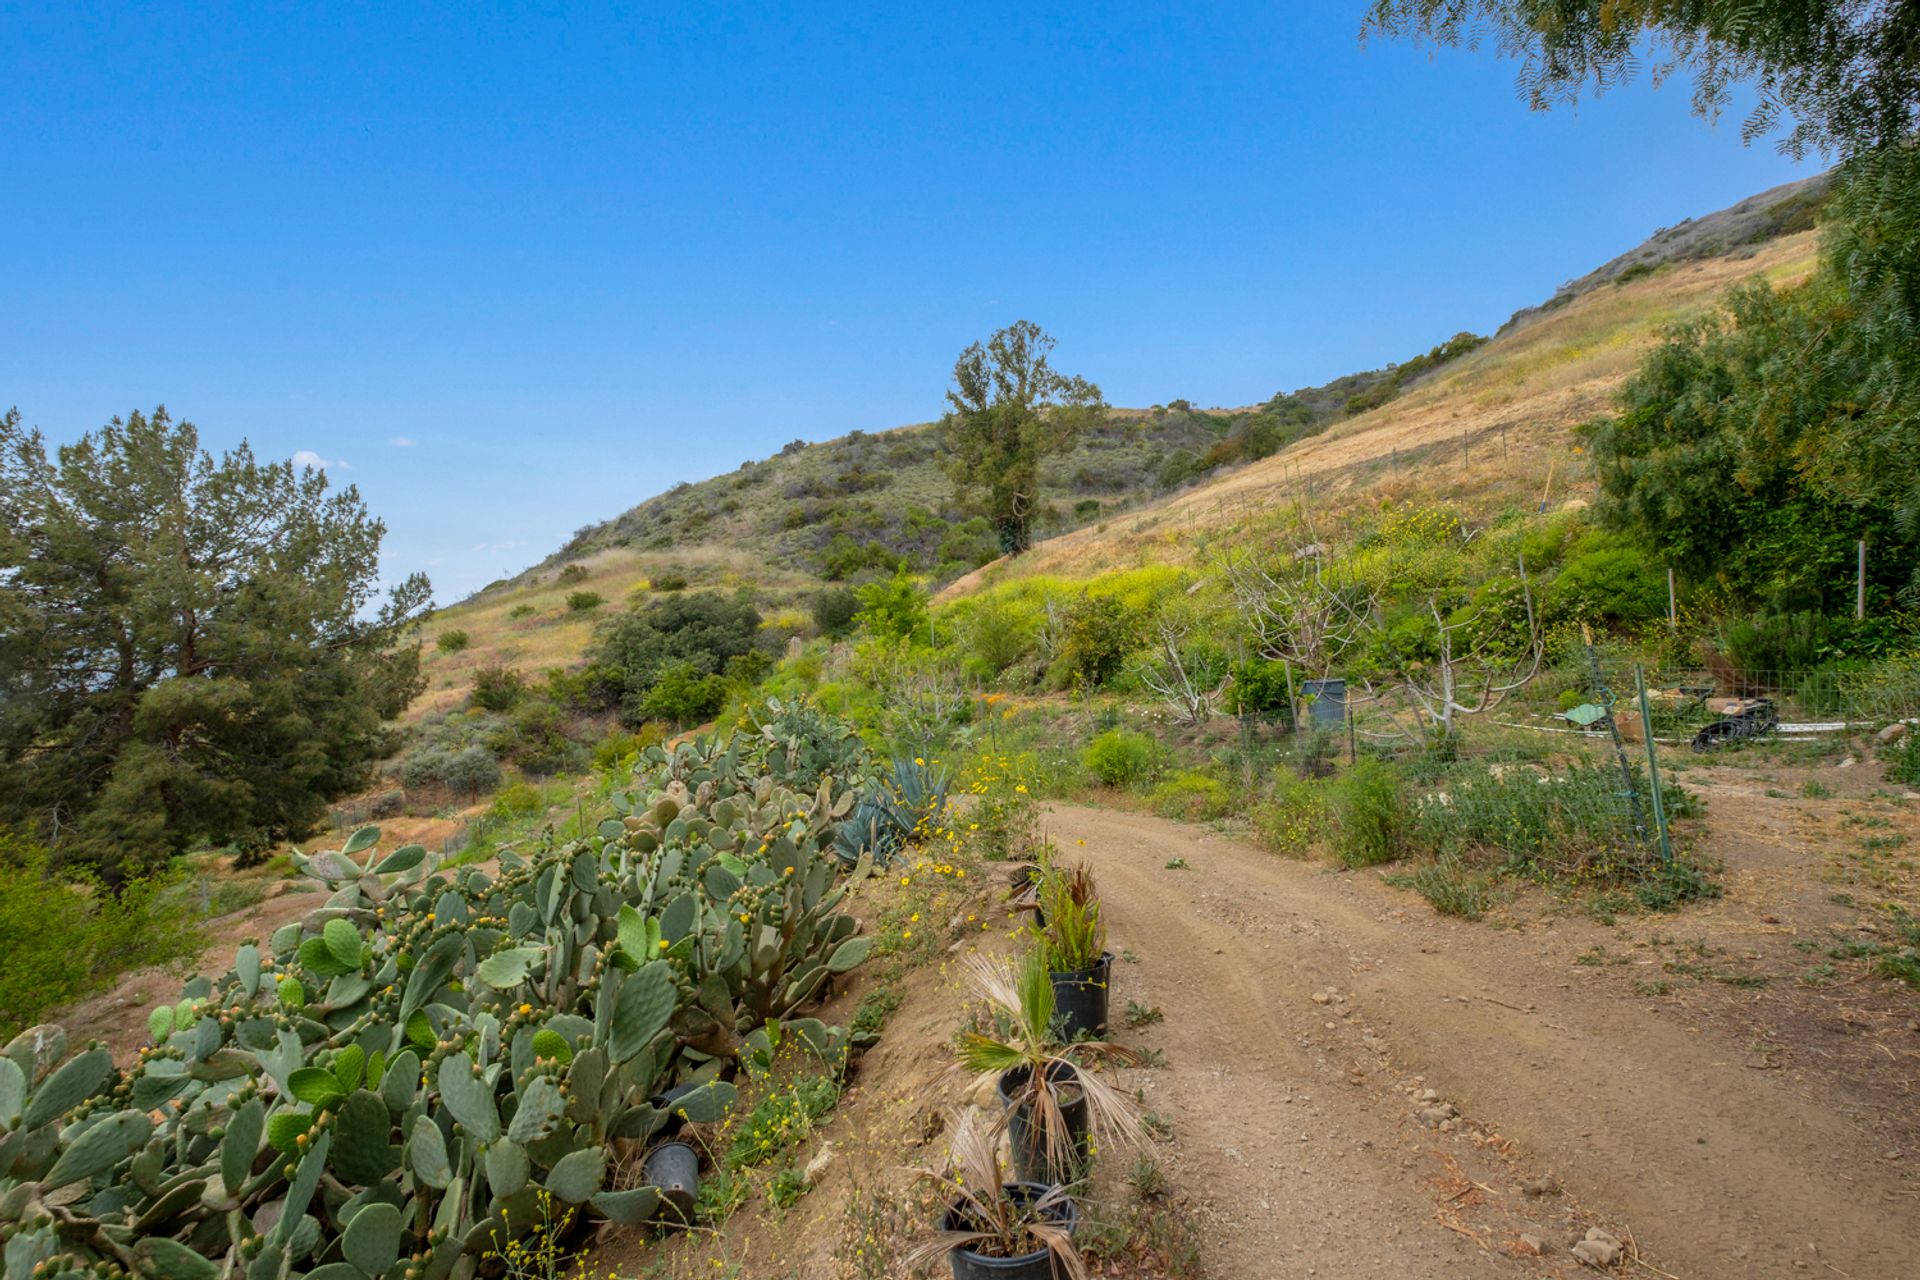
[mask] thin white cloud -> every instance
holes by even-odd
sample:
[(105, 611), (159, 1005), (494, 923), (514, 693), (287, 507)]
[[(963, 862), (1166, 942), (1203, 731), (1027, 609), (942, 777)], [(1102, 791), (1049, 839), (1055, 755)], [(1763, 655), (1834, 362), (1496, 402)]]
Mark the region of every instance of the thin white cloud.
[(301, 449), (295, 452), (291, 460), (296, 467), (309, 467), (322, 470), (351, 470), (350, 464), (344, 460), (328, 460), (312, 450)]
[(417, 441), (407, 436), (395, 436), (390, 438), (389, 443), (391, 447), (398, 448), (411, 448), (416, 446)]

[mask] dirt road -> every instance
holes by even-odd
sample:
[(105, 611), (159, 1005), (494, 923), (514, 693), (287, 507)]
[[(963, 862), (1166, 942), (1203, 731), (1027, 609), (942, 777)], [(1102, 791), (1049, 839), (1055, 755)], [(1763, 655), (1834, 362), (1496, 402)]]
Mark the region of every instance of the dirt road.
[(1792, 1072), (1757, 1070), (1735, 1024), (1632, 995), (1576, 959), (1579, 929), (1511, 930), (1448, 920), (1375, 876), (1285, 860), (1204, 830), (1132, 813), (1056, 805), (1047, 828), (1061, 848), (1096, 865), (1116, 953), (1114, 1004), (1116, 1024), (1130, 999), (1165, 1016), (1124, 1036), (1168, 1053), (1164, 1068), (1140, 1073), (1150, 1106), (1174, 1125), (1167, 1158), (1176, 1183), (1199, 1200), (1210, 1275), (1258, 1280), (1292, 1276), (1575, 1274), (1584, 1266), (1569, 1251), (1590, 1224), (1607, 1229), (1640, 1252), (1627, 1272), (1709, 1279), (1817, 1273), (1875, 1280), (1920, 1275), (1920, 1153), (1893, 1148), (1871, 1104)]

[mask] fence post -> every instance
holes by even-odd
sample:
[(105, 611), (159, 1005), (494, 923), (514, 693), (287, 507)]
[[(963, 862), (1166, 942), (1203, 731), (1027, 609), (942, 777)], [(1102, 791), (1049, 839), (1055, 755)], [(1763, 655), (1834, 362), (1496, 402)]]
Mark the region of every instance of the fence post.
[(1657, 758), (1657, 753), (1643, 668), (1639, 663), (1635, 665), (1636, 685), (1649, 769), (1649, 778), (1653, 813), (1661, 862), (1663, 866), (1671, 866), (1673, 857)]
[(1667, 584), (1669, 599), (1669, 625), (1670, 633), (1677, 633), (1677, 609), (1674, 571), (1670, 565), (1666, 570)]
[(1857, 542), (1857, 582), (1856, 605), (1856, 620), (1863, 620), (1865, 615), (1866, 589), (1866, 543), (1864, 539)]

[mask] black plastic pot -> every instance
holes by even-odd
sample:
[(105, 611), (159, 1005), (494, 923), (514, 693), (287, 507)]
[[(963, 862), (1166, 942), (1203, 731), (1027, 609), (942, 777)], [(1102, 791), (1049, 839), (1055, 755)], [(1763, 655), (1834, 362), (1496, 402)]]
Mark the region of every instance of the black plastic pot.
[[(1016, 1257), (998, 1257), (978, 1253), (965, 1247), (956, 1247), (949, 1254), (954, 1280), (1051, 1280), (1056, 1274), (1051, 1250), (1045, 1249)], [(1006, 1184), (1003, 1192), (1010, 1198), (1030, 1206), (1053, 1189), (1047, 1184), (1026, 1181)], [(1072, 1200), (1063, 1198), (1046, 1213), (1049, 1219), (1063, 1224), (1070, 1235), (1077, 1227), (1077, 1213)], [(942, 1221), (943, 1230), (968, 1230), (973, 1228), (961, 1207), (956, 1205), (948, 1210)]]
[(1098, 963), (1090, 969), (1051, 973), (1055, 1002), (1055, 1026), (1062, 1040), (1071, 1041), (1084, 1034), (1103, 1039), (1109, 1026), (1109, 992), (1113, 957), (1111, 953), (1103, 953)]
[(700, 1183), (698, 1168), (698, 1154), (692, 1146), (679, 1142), (668, 1142), (657, 1147), (647, 1155), (643, 1163), (642, 1182), (659, 1188), (662, 1202), (660, 1215), (664, 1221), (685, 1223), (691, 1221)]
[[(1069, 1172), (1049, 1167), (1046, 1133), (1035, 1121), (1032, 1101), (1015, 1102), (1016, 1096), (1023, 1094), (1031, 1077), (1031, 1069), (1023, 1065), (1001, 1073), (997, 1087), (1003, 1107), (1009, 1109), (1008, 1130), (1014, 1167), (1022, 1180), (1044, 1184), (1065, 1181), (1060, 1175)], [(1089, 1105), (1079, 1084), (1077, 1069), (1068, 1062), (1053, 1062), (1047, 1068), (1047, 1077), (1066, 1129), (1067, 1138), (1076, 1163), (1086, 1158)]]

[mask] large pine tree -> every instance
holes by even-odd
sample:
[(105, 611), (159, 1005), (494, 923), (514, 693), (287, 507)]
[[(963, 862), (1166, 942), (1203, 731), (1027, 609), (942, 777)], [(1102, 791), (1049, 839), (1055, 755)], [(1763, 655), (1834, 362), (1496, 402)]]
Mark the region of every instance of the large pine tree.
[(156, 867), (198, 840), (232, 841), (251, 849), (308, 833), (330, 801), (365, 784), (372, 764), (391, 748), (390, 721), (421, 687), (417, 626), (431, 594), (424, 576), (409, 577), (376, 605), (378, 554), (384, 531), (352, 487), (331, 494), (321, 471), (258, 461), (244, 443), (217, 460), (200, 448), (195, 427), (160, 410), (118, 420), (49, 456), (40, 433), (23, 428), (17, 409), (0, 418), (0, 822), (25, 826), (45, 840), (60, 863), (96, 870), (111, 883)]

